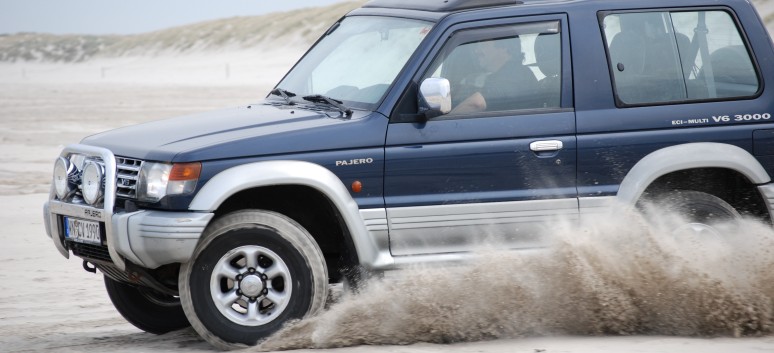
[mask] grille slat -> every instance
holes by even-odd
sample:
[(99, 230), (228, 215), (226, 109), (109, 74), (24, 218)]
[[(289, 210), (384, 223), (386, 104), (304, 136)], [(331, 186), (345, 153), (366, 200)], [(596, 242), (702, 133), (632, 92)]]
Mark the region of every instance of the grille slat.
[(143, 162), (139, 160), (122, 157), (116, 157), (117, 175), (116, 185), (117, 187), (117, 196), (123, 198), (136, 199), (136, 192), (139, 175)]
[(128, 179), (137, 178), (138, 174), (133, 174), (135, 175), (123, 173), (117, 173), (117, 178), (121, 179), (122, 178)]
[(123, 169), (127, 171), (131, 171), (135, 173), (135, 174), (139, 172), (140, 168), (140, 166), (136, 166), (124, 164), (123, 166), (122, 164)]

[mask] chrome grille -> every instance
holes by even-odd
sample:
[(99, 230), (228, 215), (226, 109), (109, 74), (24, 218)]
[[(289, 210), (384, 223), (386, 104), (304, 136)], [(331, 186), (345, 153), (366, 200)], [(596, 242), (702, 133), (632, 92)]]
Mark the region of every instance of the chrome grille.
[(117, 169), (116, 178), (117, 196), (124, 198), (135, 199), (137, 195), (136, 193), (138, 178), (139, 180), (139, 173), (143, 162), (139, 160), (116, 156), (116, 165)]

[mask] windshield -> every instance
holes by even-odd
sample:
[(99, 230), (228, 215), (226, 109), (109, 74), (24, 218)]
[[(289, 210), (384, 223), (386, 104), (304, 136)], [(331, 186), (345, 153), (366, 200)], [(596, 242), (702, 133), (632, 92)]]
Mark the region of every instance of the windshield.
[(280, 83), (278, 87), (299, 97), (311, 95), (322, 95), (341, 101), (352, 107), (373, 110), (424, 37), (430, 30), (432, 23), (417, 20), (369, 16), (346, 17), (338, 26), (324, 37), (293, 69)]

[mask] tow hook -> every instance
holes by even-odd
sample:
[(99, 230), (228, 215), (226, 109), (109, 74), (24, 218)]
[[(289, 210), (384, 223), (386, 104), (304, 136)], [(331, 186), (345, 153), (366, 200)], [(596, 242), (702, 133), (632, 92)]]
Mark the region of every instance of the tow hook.
[(83, 266), (84, 270), (88, 272), (95, 273), (97, 272), (97, 268), (92, 263), (91, 265), (88, 261), (84, 260), (83, 262)]

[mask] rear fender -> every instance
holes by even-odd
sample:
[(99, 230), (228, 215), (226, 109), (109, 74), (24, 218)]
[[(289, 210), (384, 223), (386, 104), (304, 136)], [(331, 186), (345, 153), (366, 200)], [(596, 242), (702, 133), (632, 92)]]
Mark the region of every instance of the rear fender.
[(691, 143), (672, 146), (655, 151), (642, 158), (629, 172), (621, 183), (617, 197), (618, 201), (628, 205), (634, 205), (639, 199), (643, 193), (657, 178), (676, 171), (700, 168), (723, 168), (733, 170), (740, 173), (746, 177), (754, 184), (759, 185), (769, 183), (771, 178), (759, 162), (747, 151), (737, 146), (719, 143), (701, 142), (703, 143)]

